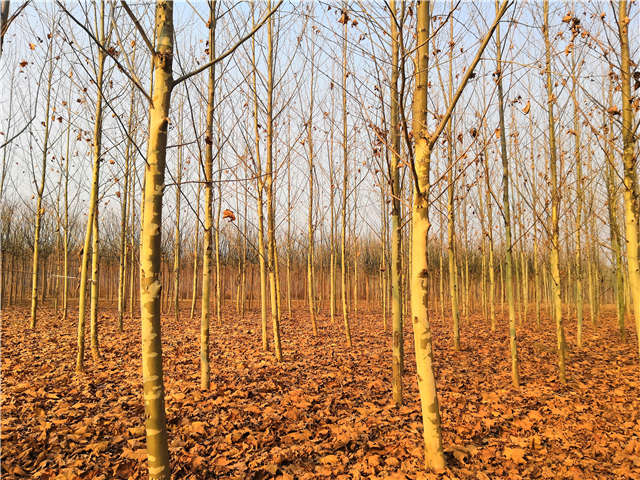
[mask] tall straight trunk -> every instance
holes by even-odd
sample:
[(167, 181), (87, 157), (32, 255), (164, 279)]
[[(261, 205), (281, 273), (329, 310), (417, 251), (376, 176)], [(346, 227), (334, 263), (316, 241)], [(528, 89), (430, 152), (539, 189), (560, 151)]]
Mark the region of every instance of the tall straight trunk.
[[(268, 265), (272, 327), (274, 339), (274, 351), (277, 361), (282, 361), (282, 355), (279, 324), (280, 320), (280, 314), (278, 310), (277, 281), (277, 261), (275, 237), (275, 203), (273, 183), (273, 110), (274, 68), (273, 29), (274, 19), (270, 17), (267, 24), (268, 34), (268, 42), (267, 65), (268, 70), (267, 81), (267, 125), (266, 148), (266, 174), (265, 185), (267, 192), (267, 208), (268, 248), (269, 252)], [(267, 5), (271, 11), (271, 0), (268, 0)]]
[(512, 241), (509, 188), (510, 178), (507, 155), (505, 121), (504, 116), (504, 98), (502, 82), (501, 39), (499, 25), (496, 32), (497, 64), (496, 68), (498, 73), (497, 79), (499, 106), (499, 123), (502, 169), (503, 197), (503, 215), (505, 227), (505, 271), (506, 277), (505, 282), (509, 313), (509, 334), (511, 365), (511, 378), (514, 386), (519, 386), (520, 380), (516, 336), (516, 309), (514, 296), (513, 271), (513, 245)]
[[(540, 272), (540, 267), (538, 247), (538, 220), (537, 205), (538, 199), (537, 195), (536, 182), (531, 182), (532, 193), (532, 197), (533, 235), (534, 240), (533, 243), (534, 292), (536, 305), (535, 309), (536, 313), (536, 323), (537, 327), (541, 327), (541, 304), (542, 298)], [(529, 121), (530, 151), (531, 172), (536, 173), (535, 165), (534, 144), (535, 144), (533, 132), (533, 120), (531, 115)]]
[(244, 194), (244, 214), (243, 216), (244, 220), (242, 252), (242, 265), (241, 288), (241, 315), (244, 316), (246, 308), (246, 294), (247, 272), (247, 268), (248, 230), (247, 210), (248, 208), (248, 190), (245, 185)]
[(35, 223), (32, 262), (31, 308), (30, 313), (30, 326), (32, 330), (36, 328), (38, 300), (39, 261), (40, 249), (40, 238), (42, 218), (44, 211), (42, 203), (46, 179), (47, 157), (49, 153), (49, 143), (51, 115), (51, 94), (53, 70), (53, 44), (52, 41), (49, 45), (48, 57), (49, 69), (47, 83), (45, 114), (44, 127), (45, 128), (43, 145), (42, 166), (39, 186), (36, 183), (36, 200)]
[[(460, 315), (458, 300), (458, 276), (456, 259), (455, 218), (455, 176), (453, 134), (453, 129), (452, 120), (450, 119), (446, 127), (447, 145), (447, 159), (448, 183), (447, 187), (448, 199), (447, 205), (448, 233), (448, 256), (449, 284), (451, 304), (452, 326), (452, 337), (455, 350), (460, 350), (460, 333), (459, 329)], [(453, 98), (453, 24), (454, 20), (452, 16), (450, 20), (450, 39), (448, 79), (449, 83), (448, 88), (448, 102), (451, 103)]]
[[(614, 160), (611, 146), (613, 141), (613, 121), (610, 120), (608, 126), (609, 131), (605, 143), (605, 156), (607, 160), (607, 174), (606, 178), (607, 192), (607, 207), (609, 224), (611, 249), (613, 254), (614, 284), (614, 288), (618, 327), (621, 338), (625, 337), (625, 308), (624, 275), (624, 265), (622, 251), (621, 236), (618, 221), (618, 190), (615, 184), (616, 177)], [(595, 299), (593, 284), (593, 275), (590, 269), (590, 283), (591, 297)], [(591, 310), (592, 324), (595, 319), (594, 311), (595, 311), (593, 300)], [(609, 92), (609, 100), (612, 101), (612, 90), (610, 85)]]
[[(357, 315), (358, 311), (358, 265), (359, 253), (357, 241), (358, 241), (354, 234), (354, 240), (353, 261), (354, 265), (353, 286), (353, 295), (352, 302), (354, 315)], [(354, 210), (357, 210), (356, 201), (354, 197)], [(355, 223), (356, 219), (354, 214), (354, 231), (355, 229)]]
[[(182, 167), (183, 157), (183, 149), (182, 145), (183, 141), (182, 131), (178, 131), (178, 149), (177, 153), (176, 178), (175, 206), (176, 210), (175, 219), (174, 242), (174, 262), (173, 266), (174, 294), (174, 314), (176, 323), (179, 322), (180, 280), (181, 241), (180, 224), (181, 194)], [(179, 129), (182, 129), (182, 109), (180, 109), (179, 122)]]
[[(260, 138), (258, 116), (257, 66), (255, 52), (255, 36), (252, 40), (252, 60), (253, 76), (252, 80), (254, 95), (254, 120), (255, 154), (257, 193), (258, 238), (258, 254), (260, 273), (261, 322), (262, 346), (264, 351), (269, 351), (269, 343), (267, 333), (267, 255), (265, 245), (264, 220), (264, 201), (263, 197), (264, 193), (265, 181), (262, 177), (262, 172), (260, 152)], [(255, 3), (252, 3), (252, 19), (255, 23), (254, 17), (255, 11)]]
[(494, 21), (482, 42), (472, 62), (465, 71), (452, 101), (433, 134), (428, 132), (427, 117), (428, 60), (429, 56), (428, 44), (430, 20), (430, 3), (423, 0), (417, 4), (417, 37), (414, 104), (413, 108), (414, 156), (412, 170), (414, 184), (412, 200), (410, 286), (411, 308), (416, 359), (416, 368), (423, 420), (423, 431), (426, 467), (438, 472), (444, 471), (445, 461), (443, 452), (439, 409), (435, 376), (433, 366), (432, 334), (430, 328), (428, 304), (429, 297), (428, 286), (429, 275), (428, 260), (428, 232), (430, 228), (429, 212), (430, 172), (431, 153), (451, 114), (509, 4), (506, 0), (499, 7)]
[(99, 289), (99, 208), (96, 204), (95, 214), (93, 219), (92, 246), (92, 260), (91, 267), (92, 273), (90, 295), (90, 341), (93, 360), (96, 361), (100, 359), (99, 343), (98, 336), (98, 311)]
[[(85, 347), (84, 332), (86, 301), (86, 288), (88, 273), (88, 257), (90, 249), (95, 216), (97, 216), (97, 211), (99, 180), (99, 173), (101, 156), (103, 110), (103, 96), (102, 92), (105, 55), (102, 49), (98, 49), (98, 67), (96, 84), (97, 92), (93, 142), (93, 164), (92, 181), (84, 242), (82, 252), (80, 271), (79, 302), (77, 344), (76, 372), (84, 371), (84, 351)], [(101, 0), (101, 18), (102, 28), (100, 34), (101, 42), (104, 42), (104, 0)]]
[(402, 213), (400, 199), (401, 193), (399, 169), (400, 149), (401, 142), (400, 133), (400, 115), (398, 86), (399, 74), (399, 28), (403, 26), (399, 19), (395, 0), (391, 0), (389, 5), (391, 12), (391, 30), (392, 54), (390, 94), (391, 156), (390, 173), (392, 198), (391, 203), (391, 290), (392, 330), (392, 386), (394, 403), (398, 408), (403, 402), (403, 384), (402, 380), (404, 356), (402, 301), (401, 267), (402, 240), (401, 223)]
[(486, 150), (483, 153), (483, 160), (485, 183), (485, 193), (487, 213), (487, 220), (488, 224), (487, 228), (488, 246), (488, 269), (489, 285), (487, 297), (489, 308), (491, 327), (492, 332), (496, 331), (495, 295), (495, 276), (494, 253), (493, 228), (493, 214), (491, 188), (489, 174), (488, 158)]
[[(277, 271), (277, 255), (275, 239), (275, 204), (273, 182), (273, 101), (274, 79), (273, 17), (268, 19), (268, 43), (267, 66), (268, 70), (267, 83), (267, 126), (266, 149), (266, 178), (267, 200), (268, 246), (269, 253), (268, 266), (272, 327), (274, 339), (274, 351), (277, 361), (282, 361), (282, 354), (279, 323), (280, 319), (279, 304), (277, 290), (278, 286)], [(271, 9), (271, 0), (267, 1), (268, 9)]]
[[(387, 287), (386, 282), (387, 279), (386, 274), (387, 267), (386, 263), (387, 249), (387, 227), (386, 214), (387, 216), (384, 194), (384, 186), (380, 192), (381, 235), (380, 256), (380, 265), (378, 274), (379, 278), (380, 294), (380, 300), (382, 311), (383, 328), (386, 333), (388, 328), (387, 323), (387, 298), (386, 291)], [(368, 304), (368, 287), (366, 290), (366, 300)]]
[(347, 211), (348, 177), (349, 171), (348, 167), (347, 122), (347, 94), (346, 85), (348, 72), (347, 71), (347, 40), (348, 29), (347, 10), (347, 3), (343, 3), (343, 16), (346, 18), (343, 24), (342, 65), (342, 96), (343, 130), (342, 134), (343, 162), (343, 180), (341, 228), (341, 289), (343, 318), (346, 338), (348, 346), (352, 347), (352, 341), (347, 299), (347, 264), (346, 259)]
[(167, 134), (172, 85), (173, 38), (173, 1), (159, 0), (156, 4), (155, 53), (153, 57), (154, 69), (154, 79), (149, 114), (149, 133), (147, 159), (145, 166), (144, 201), (140, 250), (140, 292), (142, 339), (142, 365), (144, 389), (146, 440), (150, 480), (165, 480), (171, 478), (165, 414), (161, 330), (161, 259), (162, 205), (166, 158)]
[[(201, 369), (200, 388), (207, 390), (210, 385), (209, 345), (210, 331), (210, 306), (212, 264), (213, 192), (213, 132), (215, 89), (215, 66), (211, 66), (208, 70), (208, 86), (205, 149), (204, 179), (205, 183), (205, 212), (203, 238), (202, 292), (201, 299), (200, 365)], [(217, 1), (209, 1), (209, 58), (211, 62), (215, 57), (216, 23), (216, 11)]]
[[(222, 184), (221, 180), (222, 170), (222, 158), (221, 123), (221, 119), (218, 117), (218, 126), (217, 145), (219, 150), (217, 154), (218, 160), (218, 186), (217, 184), (218, 196), (217, 209), (215, 221), (215, 249), (216, 271), (216, 316), (219, 325), (222, 321), (222, 311), (224, 296), (222, 281), (222, 270), (220, 250), (220, 223), (222, 203)], [(215, 50), (212, 46), (211, 50), (215, 52)]]
[(412, 323), (413, 325), (417, 374), (423, 420), (423, 431), (425, 454), (425, 463), (428, 468), (437, 472), (443, 471), (445, 467), (445, 459), (442, 446), (441, 423), (433, 361), (432, 336), (429, 319), (427, 282), (429, 277), (427, 257), (427, 244), (430, 225), (428, 209), (428, 198), (430, 186), (430, 168), (431, 144), (427, 124), (427, 112), (428, 64), (429, 50), (428, 45), (431, 11), (430, 1), (420, 0), (417, 5), (417, 43), (415, 65), (415, 88), (413, 101), (414, 167), (417, 176), (414, 186), (412, 209), (410, 289)]
[(621, 0), (618, 5), (619, 9), (617, 20), (619, 33), (621, 62), (622, 131), (623, 150), (622, 161), (624, 170), (623, 179), (623, 190), (625, 221), (625, 238), (627, 249), (627, 262), (629, 289), (638, 342), (638, 353), (640, 358), (640, 266), (638, 253), (639, 241), (638, 230), (639, 226), (638, 193), (637, 176), (635, 154), (636, 136), (634, 130), (634, 116), (631, 91), (631, 63), (629, 49), (629, 27), (630, 19), (626, 0)]
[(577, 330), (577, 347), (581, 349), (583, 342), (583, 285), (582, 252), (582, 213), (584, 200), (582, 170), (582, 156), (581, 152), (582, 148), (579, 109), (578, 92), (577, 69), (575, 57), (575, 53), (572, 49), (571, 57), (572, 79), (572, 86), (571, 93), (574, 109), (574, 118), (573, 131), (575, 138), (576, 190), (576, 201), (575, 252), (575, 283), (575, 295)]
[(135, 290), (135, 275), (137, 270), (136, 266), (135, 243), (136, 212), (135, 197), (135, 181), (137, 178), (137, 169), (135, 160), (132, 165), (133, 169), (133, 175), (132, 180), (130, 183), (130, 192), (129, 196), (130, 210), (129, 243), (129, 256), (130, 260), (129, 283), (129, 308), (130, 318), (133, 319), (134, 315), (135, 301), (136, 295), (134, 295)]
[(200, 197), (202, 184), (199, 182), (198, 184), (196, 198), (196, 211), (195, 234), (193, 258), (192, 279), (192, 293), (190, 313), (190, 320), (193, 320), (196, 305), (197, 289), (198, 284), (197, 280), (198, 276), (199, 250), (200, 217)]
[[(275, 261), (274, 265), (276, 288), (276, 300), (277, 304), (278, 318), (281, 318), (281, 314), (282, 310), (281, 305), (281, 288), (280, 273), (279, 269), (280, 267), (279, 254), (279, 250), (275, 247)], [(313, 270), (311, 275), (314, 276)]]
[(440, 249), (438, 257), (439, 257), (439, 290), (440, 310), (441, 318), (444, 322), (445, 316), (445, 308), (444, 285), (444, 254), (443, 256), (444, 248), (444, 235), (443, 220), (441, 217), (439, 227), (440, 236), (439, 241), (439, 249)]
[(63, 226), (64, 231), (63, 238), (63, 318), (63, 322), (65, 325), (68, 318), (69, 279), (69, 195), (68, 197), (70, 155), (71, 151), (70, 147), (71, 121), (71, 111), (70, 109), (72, 88), (69, 88), (67, 101), (69, 117), (68, 122), (66, 136), (66, 148), (64, 170), (64, 184), (63, 203), (64, 201)]
[(549, 136), (551, 196), (552, 203), (551, 212), (551, 239), (550, 260), (551, 282), (554, 317), (556, 323), (559, 375), (560, 383), (566, 383), (566, 343), (563, 326), (559, 258), (559, 220), (560, 194), (557, 183), (557, 153), (555, 133), (555, 121), (553, 107), (555, 100), (551, 70), (551, 47), (549, 35), (549, 0), (544, 0), (544, 24), (543, 29), (545, 45), (545, 61)]
[[(132, 139), (134, 122), (135, 104), (135, 92), (134, 87), (131, 87), (130, 105), (127, 142), (125, 150), (125, 165), (123, 191), (123, 198), (121, 202), (120, 244), (119, 270), (118, 293), (118, 325), (121, 332), (123, 331), (123, 320), (125, 307), (126, 289), (126, 258), (127, 250), (126, 245), (128, 204), (129, 200), (129, 184), (131, 175), (132, 149)], [(132, 55), (135, 59), (135, 48)]]
[[(62, 274), (61, 248), (62, 238), (62, 217), (61, 212), (60, 199), (62, 192), (62, 174), (58, 181), (56, 200), (56, 239), (55, 256), (56, 260), (55, 271), (56, 272), (54, 284), (55, 286), (54, 309), (58, 315), (61, 304), (61, 294), (62, 294), (60, 281)], [(4, 283), (4, 261), (0, 261), (0, 265), (3, 269), (0, 274), (2, 281), (0, 283)], [(0, 301), (2, 301), (4, 297), (3, 293), (5, 289), (4, 285), (0, 285)]]
[(308, 153), (309, 157), (309, 184), (308, 231), (307, 270), (308, 303), (313, 332), (314, 336), (318, 334), (318, 330), (314, 302), (315, 298), (314, 279), (313, 271), (314, 249), (313, 203), (314, 195), (314, 159), (313, 136), (313, 126), (314, 86), (315, 62), (313, 46), (312, 43), (311, 60), (310, 85), (309, 98), (309, 116), (306, 124), (307, 132)]
[(470, 284), (469, 281), (469, 247), (467, 206), (465, 200), (463, 200), (462, 210), (463, 216), (464, 247), (462, 254), (464, 260), (463, 281), (463, 312), (466, 320), (468, 321), (469, 313)]
[(328, 151), (330, 194), (330, 242), (329, 289), (330, 317), (332, 325), (335, 323), (336, 309), (336, 263), (335, 232), (336, 228), (335, 209), (335, 193), (333, 153), (334, 149), (334, 108), (334, 98), (332, 94), (331, 99), (331, 121), (329, 127), (329, 142)]
[[(289, 154), (287, 154), (287, 159), (286, 163), (287, 167), (287, 256), (286, 276), (287, 280), (287, 306), (289, 319), (292, 317), (291, 292), (291, 254), (292, 250), (291, 235), (291, 213), (292, 209), (291, 198), (291, 163)], [(287, 145), (291, 145), (290, 126), (290, 121), (289, 119), (287, 129)]]

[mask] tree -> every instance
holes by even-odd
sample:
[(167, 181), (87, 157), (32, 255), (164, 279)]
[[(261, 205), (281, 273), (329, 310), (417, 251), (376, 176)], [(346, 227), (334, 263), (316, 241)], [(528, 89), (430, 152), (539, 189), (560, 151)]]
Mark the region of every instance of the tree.
[[(205, 209), (203, 241), (202, 287), (201, 310), (200, 356), (201, 372), (200, 388), (208, 391), (210, 384), (209, 346), (210, 328), (210, 306), (213, 236), (212, 237), (213, 219), (213, 134), (215, 91), (215, 65), (211, 64), (208, 70), (207, 114), (206, 121), (204, 178), (205, 186)], [(208, 1), (209, 9), (209, 60), (214, 61), (216, 52), (216, 11), (217, 1)]]
[(42, 218), (44, 213), (43, 200), (46, 179), (47, 159), (49, 152), (49, 140), (51, 124), (51, 94), (52, 80), (54, 68), (53, 47), (53, 41), (51, 40), (48, 45), (47, 55), (49, 68), (47, 77), (46, 94), (45, 118), (44, 123), (44, 138), (43, 142), (40, 178), (39, 183), (35, 177), (35, 170), (33, 182), (36, 187), (36, 200), (34, 238), (33, 242), (31, 302), (30, 325), (32, 330), (36, 328), (36, 323), (38, 300), (38, 285), (39, 265), (40, 243), (40, 236), (42, 224)]
[(391, 39), (392, 45), (390, 99), (391, 155), (390, 173), (391, 185), (391, 276), (392, 297), (391, 295), (393, 350), (392, 368), (393, 398), (397, 407), (403, 404), (403, 386), (402, 382), (404, 351), (404, 343), (403, 332), (401, 268), (402, 239), (401, 224), (402, 215), (400, 199), (402, 195), (400, 181), (399, 166), (401, 142), (400, 131), (400, 113), (398, 85), (400, 71), (399, 64), (399, 30), (402, 30), (404, 17), (404, 2), (402, 15), (398, 16), (395, 0), (391, 0), (389, 4), (391, 19)]
[(429, 42), (429, 31), (431, 11), (429, 2), (423, 0), (417, 4), (417, 41), (415, 67), (415, 86), (413, 106), (413, 128), (414, 152), (412, 168), (414, 185), (413, 186), (411, 245), (411, 280), (410, 284), (411, 310), (414, 337), (418, 383), (423, 421), (423, 432), (425, 448), (425, 461), (427, 468), (437, 472), (444, 470), (445, 460), (443, 452), (439, 408), (435, 376), (433, 366), (432, 336), (429, 322), (428, 291), (429, 268), (427, 255), (428, 233), (431, 225), (429, 219), (430, 165), (432, 152), (435, 144), (446, 125), (466, 85), (509, 4), (506, 0), (499, 7), (494, 21), (479, 47), (475, 57), (467, 69), (445, 113), (440, 119), (438, 125), (433, 133), (429, 133), (427, 122), (427, 105)]
[[(96, 85), (97, 91), (95, 117), (93, 135), (93, 161), (91, 187), (85, 234), (81, 255), (80, 275), (77, 344), (76, 372), (84, 372), (84, 352), (85, 348), (84, 331), (86, 300), (86, 288), (88, 273), (88, 256), (94, 232), (96, 237), (93, 243), (96, 252), (95, 267), (91, 270), (96, 272), (92, 275), (91, 323), (91, 347), (96, 359), (99, 355), (97, 340), (97, 285), (93, 287), (94, 283), (97, 279), (97, 250), (98, 243), (97, 236), (98, 227), (95, 219), (97, 215), (100, 165), (102, 153), (103, 112), (103, 87), (104, 67), (106, 54), (103, 48), (98, 48), (98, 56), (96, 78)], [(100, 28), (98, 41), (100, 45), (105, 45), (104, 12), (104, 0), (100, 2)], [(96, 302), (94, 308), (94, 293)]]
[[(497, 79), (499, 115), (499, 130), (502, 167), (503, 203), (503, 216), (505, 228), (505, 274), (506, 292), (509, 311), (509, 333), (511, 364), (511, 376), (513, 385), (518, 386), (520, 382), (518, 357), (517, 352), (515, 306), (513, 272), (513, 246), (511, 228), (511, 217), (509, 187), (510, 181), (506, 142), (506, 133), (504, 117), (504, 97), (502, 83), (502, 72), (500, 28), (498, 24), (496, 31), (497, 65)], [(499, 4), (496, 0), (496, 9)]]
[(551, 47), (549, 33), (549, 1), (545, 0), (543, 5), (544, 11), (544, 21), (543, 30), (545, 45), (545, 67), (549, 139), (551, 194), (552, 199), (551, 216), (551, 250), (550, 255), (551, 287), (553, 306), (553, 314), (556, 324), (559, 376), (561, 383), (566, 383), (566, 343), (563, 325), (559, 257), (559, 221), (560, 193), (557, 183), (557, 153), (555, 129), (554, 105), (556, 98), (553, 92), (553, 83), (551, 73)]
[(638, 341), (638, 353), (640, 359), (640, 282), (639, 239), (638, 229), (639, 229), (638, 191), (635, 153), (637, 124), (635, 127), (631, 90), (631, 63), (629, 49), (629, 29), (630, 17), (626, 0), (621, 0), (618, 5), (617, 23), (620, 43), (620, 69), (622, 112), (622, 161), (624, 170), (623, 177), (623, 189), (625, 224), (625, 238), (627, 249), (629, 287), (630, 291)]

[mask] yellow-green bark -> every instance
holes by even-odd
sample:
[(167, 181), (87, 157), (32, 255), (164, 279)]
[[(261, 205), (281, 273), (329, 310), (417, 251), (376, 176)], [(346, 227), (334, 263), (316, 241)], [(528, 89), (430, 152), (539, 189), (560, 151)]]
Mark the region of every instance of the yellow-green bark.
[(513, 260), (513, 246), (511, 228), (511, 221), (509, 187), (510, 182), (509, 165), (507, 155), (505, 122), (504, 115), (504, 100), (502, 80), (501, 41), (499, 25), (496, 30), (497, 66), (497, 83), (498, 89), (499, 125), (502, 168), (503, 203), (502, 207), (505, 230), (505, 277), (504, 281), (509, 311), (509, 335), (511, 366), (511, 377), (513, 386), (518, 386), (520, 382), (516, 334), (516, 312), (513, 277), (514, 273)]
[[(347, 211), (348, 167), (347, 122), (347, 95), (346, 84), (348, 72), (347, 71), (347, 43), (348, 21), (343, 22), (343, 38), (342, 53), (343, 57), (342, 70), (342, 91), (343, 133), (342, 137), (343, 161), (343, 185), (341, 215), (341, 290), (343, 318), (345, 333), (348, 346), (352, 347), (352, 341), (347, 300), (347, 274), (346, 249), (347, 221), (346, 223)], [(347, 12), (346, 2), (343, 7), (344, 11), (343, 14), (346, 18)]]
[[(96, 107), (93, 137), (93, 169), (85, 235), (82, 250), (80, 272), (78, 321), (76, 371), (80, 372), (84, 370), (84, 352), (85, 348), (84, 331), (86, 300), (86, 288), (88, 273), (88, 257), (91, 245), (92, 234), (94, 223), (94, 218), (97, 214), (99, 179), (99, 174), (101, 155), (103, 111), (103, 97), (102, 90), (105, 55), (102, 49), (98, 49), (97, 92)], [(101, 17), (104, 18), (104, 1), (101, 1)], [(100, 37), (104, 42), (104, 31), (102, 30)]]
[(93, 220), (92, 233), (92, 259), (91, 263), (90, 314), (90, 343), (92, 356), (94, 361), (99, 360), (100, 356), (98, 333), (98, 310), (99, 288), (99, 227), (98, 223), (99, 215), (99, 210), (97, 204)]
[[(178, 132), (178, 146), (176, 172), (176, 190), (175, 194), (176, 208), (175, 220), (174, 243), (174, 262), (173, 266), (174, 294), (174, 313), (175, 321), (179, 322), (180, 315), (179, 311), (180, 289), (180, 270), (181, 248), (180, 220), (181, 198), (182, 164), (183, 149), (182, 145), (183, 141), (182, 132)], [(182, 112), (180, 112), (179, 124), (182, 125)]]
[(198, 183), (196, 198), (196, 216), (195, 235), (193, 257), (192, 286), (192, 293), (190, 313), (190, 320), (193, 320), (196, 305), (198, 269), (199, 257), (198, 253), (199, 251), (200, 216), (200, 205), (201, 183)]
[[(258, 240), (258, 256), (260, 272), (261, 325), (262, 341), (262, 346), (264, 351), (269, 351), (269, 343), (267, 333), (267, 264), (265, 243), (264, 222), (264, 198), (263, 200), (265, 182), (262, 175), (260, 148), (260, 138), (258, 118), (257, 66), (255, 54), (255, 36), (252, 40), (252, 64), (253, 72), (252, 79), (254, 95), (254, 125), (255, 147), (255, 160), (257, 191)], [(254, 19), (255, 9), (255, 3), (252, 3), (252, 20)]]
[(628, 285), (636, 328), (638, 343), (638, 353), (640, 358), (640, 267), (638, 251), (639, 233), (638, 190), (635, 154), (636, 136), (634, 129), (634, 115), (632, 103), (631, 80), (631, 63), (629, 49), (629, 26), (630, 20), (626, 0), (622, 0), (618, 4), (619, 8), (617, 20), (620, 44), (620, 65), (622, 108), (622, 136), (623, 146), (622, 161), (624, 170), (623, 183), (624, 212), (625, 216), (625, 237), (627, 253)]
[(549, 138), (549, 153), (551, 192), (551, 230), (550, 269), (551, 276), (552, 306), (556, 327), (558, 357), (559, 377), (561, 383), (566, 383), (566, 343), (563, 326), (559, 258), (559, 220), (560, 194), (557, 182), (557, 150), (556, 143), (554, 109), (555, 97), (553, 91), (553, 82), (551, 74), (551, 48), (549, 34), (549, 1), (544, 0), (544, 24), (543, 29), (545, 44), (545, 65)]
[(318, 330), (314, 303), (315, 299), (314, 278), (313, 272), (314, 250), (313, 202), (314, 198), (314, 160), (313, 127), (314, 85), (315, 68), (313, 44), (312, 46), (311, 57), (310, 88), (309, 95), (309, 117), (306, 123), (307, 134), (309, 173), (308, 186), (309, 186), (308, 229), (307, 271), (308, 303), (313, 332), (314, 336), (318, 334)]
[(393, 399), (396, 406), (403, 405), (403, 385), (402, 380), (404, 351), (402, 306), (401, 263), (402, 242), (401, 235), (401, 221), (402, 215), (400, 199), (401, 194), (399, 173), (400, 145), (400, 116), (398, 87), (399, 73), (399, 24), (399, 19), (395, 0), (391, 0), (389, 5), (391, 13), (391, 31), (392, 53), (390, 99), (391, 149), (391, 163), (390, 168), (391, 190), (392, 197), (391, 202), (391, 297), (392, 323), (392, 383)]
[(173, 36), (173, 2), (169, 0), (157, 0), (155, 14), (156, 25), (155, 32), (154, 77), (152, 95), (149, 112), (149, 133), (147, 157), (145, 167), (142, 227), (140, 250), (140, 284), (142, 363), (145, 411), (145, 423), (149, 476), (150, 480), (167, 480), (171, 478), (169, 459), (164, 401), (161, 329), (161, 243), (162, 207), (166, 159), (167, 134), (172, 86)]
[[(207, 108), (205, 144), (205, 163), (204, 167), (205, 197), (203, 245), (202, 284), (201, 308), (200, 357), (201, 374), (200, 379), (200, 389), (209, 389), (210, 381), (209, 349), (210, 327), (210, 305), (212, 265), (213, 191), (213, 132), (215, 89), (215, 65), (208, 68), (208, 85)], [(216, 1), (209, 2), (210, 15), (209, 20), (209, 60), (215, 59)]]
[[(274, 351), (277, 361), (282, 361), (282, 354), (279, 323), (281, 318), (278, 309), (277, 280), (277, 259), (275, 237), (275, 203), (273, 183), (273, 104), (274, 74), (273, 28), (274, 20), (270, 16), (267, 26), (268, 43), (267, 66), (268, 70), (267, 81), (267, 124), (266, 147), (266, 175), (265, 184), (267, 196), (268, 259), (268, 270), (270, 293), (270, 299), (272, 326), (274, 341)], [(268, 9), (271, 10), (271, 0), (267, 0)]]
[(45, 186), (48, 150), (49, 145), (51, 110), (51, 93), (53, 68), (53, 46), (50, 42), (48, 52), (49, 70), (48, 74), (45, 112), (43, 150), (40, 183), (36, 187), (36, 199), (35, 221), (32, 266), (31, 304), (30, 317), (30, 326), (32, 330), (36, 328), (38, 298), (39, 258), (41, 225), (44, 211), (42, 203)]

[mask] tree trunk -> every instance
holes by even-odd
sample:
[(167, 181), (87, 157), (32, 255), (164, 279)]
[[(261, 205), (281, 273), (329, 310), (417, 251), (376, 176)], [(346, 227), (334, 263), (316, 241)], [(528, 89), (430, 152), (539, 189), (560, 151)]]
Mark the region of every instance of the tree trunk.
[(555, 122), (553, 108), (555, 101), (551, 71), (551, 48), (549, 36), (549, 1), (544, 0), (544, 23), (543, 30), (545, 42), (545, 60), (548, 117), (550, 160), (551, 194), (552, 200), (551, 223), (551, 240), (550, 263), (553, 308), (556, 327), (558, 355), (559, 377), (562, 384), (566, 383), (566, 343), (563, 326), (559, 258), (559, 220), (560, 194), (557, 183), (557, 157), (555, 131)]
[(627, 247), (629, 288), (638, 341), (638, 353), (640, 359), (640, 266), (638, 253), (639, 241), (638, 231), (639, 225), (637, 176), (635, 154), (636, 137), (634, 133), (634, 116), (631, 92), (631, 63), (629, 49), (628, 31), (630, 20), (626, 0), (620, 0), (619, 5), (619, 11), (617, 20), (620, 40), (621, 64), (622, 123), (623, 152), (622, 157), (624, 172), (623, 180), (624, 188), (623, 192), (625, 219), (625, 239)]
[(149, 139), (144, 184), (144, 201), (140, 251), (140, 291), (142, 343), (142, 365), (144, 390), (146, 439), (150, 480), (166, 480), (171, 479), (165, 415), (161, 331), (161, 232), (163, 191), (166, 161), (166, 146), (172, 84), (173, 36), (173, 1), (158, 0), (156, 6), (155, 49), (153, 90), (149, 113)]

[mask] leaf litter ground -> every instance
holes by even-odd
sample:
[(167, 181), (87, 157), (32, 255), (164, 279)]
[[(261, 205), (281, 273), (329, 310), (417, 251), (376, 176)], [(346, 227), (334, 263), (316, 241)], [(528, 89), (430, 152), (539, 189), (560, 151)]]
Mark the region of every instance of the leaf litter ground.
[[(554, 325), (547, 319), (539, 330), (530, 317), (520, 326), (518, 342), (523, 385), (511, 388), (505, 320), (494, 334), (478, 314), (462, 323), (462, 352), (453, 351), (448, 320), (432, 315), (444, 445), (450, 467), (440, 477), (424, 471), (421, 426), (410, 324), (405, 331), (405, 406), (396, 410), (390, 400), (391, 348), (389, 334), (383, 331), (380, 312), (360, 311), (353, 319), (354, 348), (347, 349), (339, 321), (334, 325), (321, 314), (319, 336), (313, 337), (305, 305), (299, 305), (292, 318), (283, 318), (282, 333), (285, 362), (277, 364), (272, 354), (260, 351), (259, 313), (240, 318), (229, 309), (221, 326), (213, 321), (211, 344), (212, 383), (210, 391), (199, 390), (199, 319), (190, 320), (185, 312), (178, 324), (171, 315), (162, 317), (166, 399), (172, 468), (175, 478), (390, 479), (605, 478), (640, 479), (640, 377), (633, 330), (628, 326), (626, 343), (617, 336), (612, 307), (603, 308), (602, 324), (597, 330), (586, 324), (584, 348), (575, 348), (575, 321), (566, 321), (570, 353), (567, 386), (557, 382)], [(6, 308), (2, 313), (2, 478), (147, 478), (141, 378), (139, 320), (126, 320), (124, 334), (117, 331), (116, 312), (106, 306), (100, 317), (102, 359), (96, 363), (87, 357), (87, 372), (78, 378), (74, 374), (76, 320), (65, 322), (51, 309), (42, 308), (37, 331), (28, 330), (28, 308)]]

